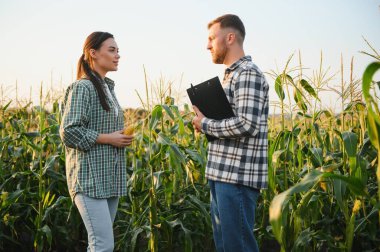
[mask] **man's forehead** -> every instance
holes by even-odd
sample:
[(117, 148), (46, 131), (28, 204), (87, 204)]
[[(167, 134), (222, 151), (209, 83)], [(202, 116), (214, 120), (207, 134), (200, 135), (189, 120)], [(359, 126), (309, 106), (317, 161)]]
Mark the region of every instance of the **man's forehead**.
[(220, 24), (218, 23), (214, 24), (209, 28), (209, 35), (211, 36), (221, 32), (222, 29), (220, 28)]
[(209, 28), (210, 32), (212, 30), (219, 30), (220, 28), (220, 23), (216, 23), (210, 26), (212, 27)]
[(221, 28), (219, 22), (218, 24), (214, 24), (214, 25), (210, 27), (209, 32), (209, 36), (211, 37), (213, 36), (222, 35), (222, 36), (228, 33), (233, 32), (234, 34), (235, 30), (234, 29), (229, 27), (223, 28)]

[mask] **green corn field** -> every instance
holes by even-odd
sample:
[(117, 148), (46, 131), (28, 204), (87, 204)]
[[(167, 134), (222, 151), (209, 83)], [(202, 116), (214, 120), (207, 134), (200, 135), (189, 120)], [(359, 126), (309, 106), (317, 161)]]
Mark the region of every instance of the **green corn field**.
[[(300, 54), (297, 60), (292, 56), (281, 72), (269, 72), (268, 77), (273, 77), (272, 85), (278, 97), (273, 104), (276, 113), (269, 118), (269, 189), (263, 190), (257, 204), (255, 234), (262, 251), (380, 251), (380, 127), (379, 96), (380, 82), (374, 82), (374, 75), (380, 68), (380, 55), (371, 47), (372, 63), (368, 65), (361, 79), (346, 78), (343, 67), (334, 80), (339, 79), (339, 83), (332, 88), (333, 79), (325, 72), (321, 55), (320, 67), (309, 76), (305, 75)], [(146, 80), (146, 94), (139, 95), (144, 109), (126, 111), (126, 121), (136, 126), (134, 143), (126, 149), (128, 175), (128, 196), (121, 198), (114, 226), (116, 251), (214, 251), (211, 223), (209, 212), (209, 189), (204, 175), (207, 158), (207, 141), (205, 137), (195, 132), (191, 123), (194, 113), (189, 105), (179, 107), (162, 80), (153, 91)], [(46, 101), (41, 87), (40, 104), (27, 103), (16, 106), (11, 101), (0, 104), (0, 149), (1, 153), (0, 170), (0, 251), (84, 251), (87, 243), (87, 233), (77, 210), (72, 203), (66, 187), (64, 149), (58, 133), (60, 119), (59, 100)], [(323, 106), (320, 93), (327, 89), (337, 94), (341, 105), (338, 113)], [(297, 62), (298, 67), (289, 68), (290, 62)]]

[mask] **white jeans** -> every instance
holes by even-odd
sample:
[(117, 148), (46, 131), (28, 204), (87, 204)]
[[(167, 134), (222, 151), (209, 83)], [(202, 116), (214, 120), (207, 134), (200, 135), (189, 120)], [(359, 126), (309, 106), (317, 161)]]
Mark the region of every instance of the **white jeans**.
[(116, 215), (119, 198), (115, 197), (103, 199), (99, 199), (88, 197), (82, 193), (78, 193), (74, 199), (75, 204), (79, 211), (86, 228), (88, 235), (88, 252), (113, 252), (114, 247), (113, 223)]

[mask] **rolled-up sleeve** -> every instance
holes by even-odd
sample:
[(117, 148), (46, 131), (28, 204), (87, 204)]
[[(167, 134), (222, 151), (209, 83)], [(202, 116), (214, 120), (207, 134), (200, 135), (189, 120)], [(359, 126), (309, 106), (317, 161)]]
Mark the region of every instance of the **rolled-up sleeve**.
[(254, 70), (245, 70), (240, 73), (236, 80), (233, 93), (235, 106), (237, 113), (235, 117), (223, 120), (214, 120), (207, 118), (203, 118), (201, 122), (202, 131), (206, 134), (220, 138), (233, 138), (245, 136), (255, 136), (258, 132), (261, 118), (268, 91), (268, 86), (263, 75)]
[(90, 111), (91, 107), (90, 100), (90, 93), (87, 87), (79, 83), (75, 83), (72, 87), (67, 94), (60, 127), (60, 135), (63, 142), (67, 147), (74, 148), (83, 151), (87, 151), (96, 144), (96, 140), (98, 136), (97, 132), (88, 128), (87, 127), (89, 120)]

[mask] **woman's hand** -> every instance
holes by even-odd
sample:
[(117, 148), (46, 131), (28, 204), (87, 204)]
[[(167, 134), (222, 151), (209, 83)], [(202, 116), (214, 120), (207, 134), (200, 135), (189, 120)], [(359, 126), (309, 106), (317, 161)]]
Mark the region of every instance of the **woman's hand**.
[(99, 144), (109, 144), (113, 146), (121, 148), (127, 146), (131, 145), (132, 141), (133, 141), (134, 137), (133, 135), (129, 136), (127, 136), (123, 134), (123, 130), (122, 130), (107, 134), (99, 134), (99, 135), (96, 142)]

